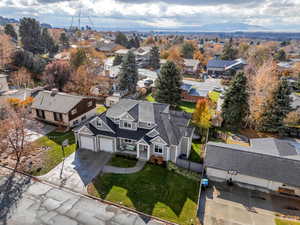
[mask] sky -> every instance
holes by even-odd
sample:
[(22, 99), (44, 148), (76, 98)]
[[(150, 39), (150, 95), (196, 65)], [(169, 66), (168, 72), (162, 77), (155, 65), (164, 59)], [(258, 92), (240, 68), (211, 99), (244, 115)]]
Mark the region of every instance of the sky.
[(94, 28), (109, 30), (157, 30), (200, 31), (202, 26), (209, 24), (247, 24), (256, 26), (260, 26), (262, 30), (287, 31), (300, 32), (300, 0), (162, 0), (158, 1), (144, 0), (0, 0), (0, 16), (11, 18), (33, 17), (44, 23), (48, 23), (56, 27), (70, 27), (73, 19), (73, 25), (78, 25), (78, 16), (81, 11), (81, 25), (88, 25)]

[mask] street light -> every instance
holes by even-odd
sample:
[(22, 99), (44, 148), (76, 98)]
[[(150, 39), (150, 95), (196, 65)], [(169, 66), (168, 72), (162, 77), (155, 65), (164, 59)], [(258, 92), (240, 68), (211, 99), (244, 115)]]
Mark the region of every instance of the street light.
[(61, 170), (60, 175), (60, 179), (62, 179), (63, 167), (64, 169), (65, 154), (64, 147), (68, 146), (69, 144), (69, 143), (68, 139), (65, 139), (62, 143), (62, 149), (63, 157), (63, 161)]

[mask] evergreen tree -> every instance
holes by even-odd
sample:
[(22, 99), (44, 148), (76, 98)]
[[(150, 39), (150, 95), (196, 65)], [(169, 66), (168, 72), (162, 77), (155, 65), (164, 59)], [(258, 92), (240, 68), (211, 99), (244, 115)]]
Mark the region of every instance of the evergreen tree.
[(61, 33), (60, 37), (59, 41), (60, 40), (61, 45), (65, 48), (69, 48), (70, 44), (69, 43), (69, 39), (66, 34), (67, 33)]
[(262, 116), (262, 120), (261, 125), (259, 129), (262, 131), (269, 132), (278, 132), (279, 128), (282, 127), (284, 118), (286, 117), (288, 113), (292, 111), (291, 103), (291, 99), (290, 97), (291, 91), (288, 85), (288, 83), (284, 78), (280, 83), (277, 89), (274, 93), (273, 99), (272, 99), (265, 104), (265, 111)]
[(300, 72), (298, 75), (298, 84), (297, 82), (298, 86), (297, 84), (297, 89), (300, 90)]
[(160, 73), (157, 80), (156, 81), (156, 91), (155, 98), (158, 102), (167, 103), (173, 106), (177, 105), (180, 102), (181, 98), (181, 89), (180, 89), (182, 81), (182, 77), (181, 77), (179, 69), (177, 67), (174, 62), (168, 61), (162, 66)]
[(233, 42), (232, 37), (229, 42), (230, 43), (225, 44), (221, 57), (222, 60), (232, 60), (236, 59), (238, 52), (238, 50), (233, 47)]
[(242, 125), (246, 118), (249, 110), (248, 102), (247, 83), (247, 79), (244, 74), (245, 73), (238, 73), (234, 78), (229, 88), (226, 92), (224, 98), (224, 102), (222, 106), (222, 117), (224, 120), (226, 126), (231, 127), (239, 127)]
[(44, 53), (44, 50), (41, 35), (41, 28), (39, 22), (33, 18), (22, 18), (20, 21), (20, 26), (19, 31), (21, 39), (22, 44), (24, 49), (33, 53), (34, 54), (39, 54)]
[(127, 35), (122, 34), (124, 33), (118, 32), (116, 36), (116, 38), (115, 43), (123, 46), (127, 48), (129, 46), (129, 42), (126, 36)]
[(124, 56), (121, 67), (120, 72), (118, 75), (119, 79), (119, 86), (120, 90), (126, 90), (130, 92), (131, 93), (135, 93), (136, 91), (136, 87), (138, 79), (138, 73), (137, 69), (136, 60), (135, 56), (132, 51), (129, 51), (127, 55)]
[(42, 31), (42, 44), (44, 49), (44, 53), (50, 53), (50, 55), (51, 55), (57, 52), (58, 51), (58, 47), (55, 43), (53, 39), (49, 33), (47, 28), (44, 28)]
[(77, 69), (79, 66), (84, 65), (87, 61), (87, 57), (86, 53), (84, 49), (80, 48), (81, 49), (78, 49), (76, 53), (71, 55), (71, 65)]
[(140, 47), (140, 41), (138, 36), (136, 34), (134, 38), (135, 42), (135, 47), (138, 48)]
[(122, 58), (124, 58), (120, 55), (116, 55), (113, 61), (113, 66), (117, 66), (121, 64), (122, 62)]
[(11, 24), (6, 24), (5, 27), (5, 33), (10, 36), (16, 41), (18, 40), (18, 36), (14, 28)]
[(183, 58), (189, 59), (193, 59), (195, 49), (192, 43), (188, 42), (185, 42), (182, 46), (181, 52), (183, 56)]
[(275, 53), (274, 58), (275, 60), (280, 61), (286, 61), (287, 58), (286, 55), (285, 51), (282, 49), (279, 50), (279, 51)]
[(154, 69), (156, 70), (160, 68), (160, 55), (159, 48), (156, 46), (155, 46), (151, 48), (150, 53), (150, 57), (149, 66)]

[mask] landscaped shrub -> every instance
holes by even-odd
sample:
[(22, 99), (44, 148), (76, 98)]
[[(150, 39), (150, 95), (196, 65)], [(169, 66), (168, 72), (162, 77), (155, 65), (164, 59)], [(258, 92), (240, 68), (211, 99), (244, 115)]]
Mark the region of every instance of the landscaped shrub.
[(172, 162), (168, 162), (167, 164), (167, 168), (168, 170), (176, 173), (183, 176), (193, 180), (200, 181), (200, 175), (198, 173), (191, 171), (188, 170), (183, 168), (178, 167), (177, 165)]

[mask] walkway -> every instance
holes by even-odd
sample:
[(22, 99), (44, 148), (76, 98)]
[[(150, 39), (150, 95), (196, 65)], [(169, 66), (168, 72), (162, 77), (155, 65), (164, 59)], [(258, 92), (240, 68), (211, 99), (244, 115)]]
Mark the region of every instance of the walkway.
[(52, 224), (61, 225), (103, 225), (107, 224), (122, 225), (160, 225), (165, 224), (146, 215), (135, 212), (104, 202), (87, 197), (78, 193), (72, 192), (44, 183), (38, 181), (34, 181), (29, 177), (18, 174), (0, 174), (0, 225), (48, 225)]
[(111, 154), (104, 152), (95, 152), (84, 150), (79, 150), (67, 157), (63, 162), (58, 165), (47, 174), (39, 177), (39, 178), (56, 185), (72, 189), (72, 190), (83, 193), (87, 193), (86, 187), (92, 180), (95, 177), (100, 173), (105, 165), (111, 158)]
[(127, 168), (123, 168), (111, 166), (105, 165), (102, 171), (104, 173), (124, 174), (128, 174), (135, 173), (141, 171), (144, 167), (147, 161), (139, 160), (136, 165), (135, 167)]

